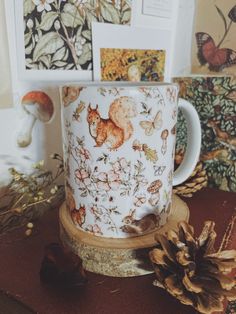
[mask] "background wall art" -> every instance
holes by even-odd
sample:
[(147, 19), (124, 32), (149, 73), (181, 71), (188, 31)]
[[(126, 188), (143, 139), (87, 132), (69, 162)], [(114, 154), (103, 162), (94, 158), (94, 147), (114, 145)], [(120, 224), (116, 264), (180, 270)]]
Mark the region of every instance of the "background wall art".
[(236, 42), (235, 38), (236, 28), (236, 4), (235, 0), (207, 0), (209, 1), (201, 0), (197, 0), (195, 28), (193, 39), (192, 62), (192, 72), (195, 73), (205, 73), (203, 74), (221, 72), (225, 74), (235, 74), (236, 68)]
[[(158, 66), (160, 65), (160, 74), (166, 81), (170, 80), (171, 72), (172, 39), (172, 34), (170, 30), (164, 29), (152, 29), (115, 25), (111, 25), (93, 22), (92, 26), (93, 61), (93, 78), (98, 81), (103, 80), (102, 77), (101, 64), (102, 52), (104, 48), (109, 49), (114, 49), (109, 51), (114, 53), (116, 51), (118, 60), (120, 58), (119, 53), (122, 51), (128, 51), (132, 54), (136, 50), (135, 55), (139, 50), (141, 55), (141, 50), (146, 51), (158, 51), (158, 58), (161, 61)], [(164, 66), (164, 71), (161, 70)], [(107, 57), (105, 62), (108, 61)], [(130, 60), (131, 63), (132, 56)]]
[[(24, 38), (21, 35), (18, 44), (20, 50), (21, 66), (19, 72), (38, 70), (75, 70), (77, 74), (76, 79), (80, 79), (77, 72), (89, 71), (87, 79), (91, 78), (92, 62), (92, 50), (91, 21), (118, 24), (129, 24), (131, 17), (131, 0), (117, 0), (119, 1), (105, 0), (98, 1), (92, 0), (27, 0), (21, 1), (17, 0), (15, 3), (17, 19), (21, 30), (23, 30)], [(44, 79), (51, 78), (45, 73)], [(86, 75), (81, 77), (86, 80)], [(21, 28), (24, 21), (24, 29)], [(32, 75), (27, 78), (33, 79)], [(70, 80), (75, 78), (70, 76)]]
[[(223, 190), (236, 192), (236, 82), (234, 77), (227, 76), (223, 77), (199, 76), (194, 77), (178, 78), (174, 80), (180, 85), (180, 97), (190, 101), (196, 108), (200, 117), (202, 128), (202, 147), (200, 159), (203, 163), (207, 173), (209, 185)], [(177, 138), (177, 144), (176, 151), (179, 155), (184, 154), (186, 143), (186, 127), (182, 114), (178, 116)]]
[[(59, 80), (74, 81), (93, 77), (89, 70), (67, 70), (57, 69), (51, 70), (25, 69), (24, 24), (24, 19), (23, 0), (6, 0), (1, 2), (5, 2), (7, 31), (8, 36), (12, 83), (13, 95), (14, 96), (13, 103), (14, 107), (1, 109), (8, 104), (1, 102), (0, 115), (0, 167), (1, 173), (0, 186), (8, 183), (10, 178), (8, 168), (12, 166), (17, 166), (17, 169), (25, 172), (31, 170), (32, 163), (44, 159), (46, 167), (51, 170), (55, 170), (55, 165), (49, 157), (53, 152), (61, 153), (61, 138), (59, 100), (58, 89), (56, 86)], [(187, 63), (190, 67), (191, 29), (194, 4), (194, 0), (177, 0), (173, 1), (173, 14), (171, 19), (160, 18), (156, 16), (143, 15), (142, 10), (142, 0), (136, 0), (128, 3), (132, 6), (132, 14), (133, 26), (156, 28), (158, 31), (153, 35), (152, 30), (150, 33), (153, 44), (153, 49), (159, 49), (154, 46), (159, 40), (160, 29), (164, 29), (166, 34), (165, 39), (170, 38), (170, 31), (176, 28), (177, 32), (181, 34), (176, 40), (175, 46), (178, 51), (175, 51), (174, 56), (175, 75), (183, 74), (182, 69)], [(32, 90), (41, 90), (46, 92), (52, 99), (55, 106), (55, 115), (53, 121), (47, 124), (42, 123), (37, 121), (34, 127), (32, 135), (32, 143), (28, 147), (22, 148), (17, 146), (17, 134), (21, 126), (23, 117), (20, 104), (22, 96)], [(147, 36), (142, 32), (137, 38), (138, 49), (145, 49), (142, 43)], [(106, 37), (111, 31), (109, 27), (106, 27), (102, 37)], [(121, 44), (123, 34), (118, 31), (122, 36), (117, 40), (113, 38), (119, 49), (119, 40)], [(114, 25), (109, 24), (112, 28), (115, 26), (121, 28), (130, 28), (127, 26)], [(179, 14), (177, 14), (178, 3), (180, 1)], [(26, 0), (25, 4), (31, 5), (31, 1)], [(105, 23), (96, 23), (105, 27)], [(67, 3), (65, 1), (61, 1), (62, 5)], [(116, 5), (121, 1), (115, 0)], [(178, 20), (177, 27), (174, 19)], [(45, 11), (45, 13), (49, 13), (53, 10)], [(128, 45), (125, 47), (132, 48)], [(89, 72), (89, 76), (85, 75)], [(36, 4), (34, 7), (37, 10)]]
[(132, 81), (136, 82), (143, 81), (164, 81), (165, 61), (165, 50), (153, 50), (131, 49), (123, 49), (101, 48), (100, 52), (101, 54), (101, 81)]

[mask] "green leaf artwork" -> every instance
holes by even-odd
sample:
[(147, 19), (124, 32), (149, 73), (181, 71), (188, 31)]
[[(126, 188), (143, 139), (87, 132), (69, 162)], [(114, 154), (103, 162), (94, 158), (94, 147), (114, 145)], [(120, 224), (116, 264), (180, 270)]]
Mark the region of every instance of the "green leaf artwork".
[[(236, 81), (234, 77), (226, 76), (220, 77), (207, 77), (179, 78), (174, 80), (180, 85), (180, 97), (184, 98), (193, 104), (199, 115), (202, 128), (202, 146), (200, 159), (203, 163), (208, 175), (209, 186), (223, 190), (236, 192)], [(181, 112), (178, 117), (177, 134), (177, 143), (176, 152), (186, 149), (186, 125)]]
[(23, 6), (25, 29), (24, 36), (26, 69), (41, 70), (45, 70), (49, 69), (54, 70), (62, 69), (67, 70), (92, 70), (92, 49), (91, 22), (100, 22), (118, 24), (130, 24), (131, 14), (131, 0), (41, 0), (23, 0)]

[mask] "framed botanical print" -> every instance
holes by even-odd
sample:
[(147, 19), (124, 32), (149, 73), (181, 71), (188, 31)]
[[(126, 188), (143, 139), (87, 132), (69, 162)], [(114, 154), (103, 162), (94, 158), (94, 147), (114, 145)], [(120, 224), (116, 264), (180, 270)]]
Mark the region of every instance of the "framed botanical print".
[(118, 24), (126, 25), (130, 23), (131, 13), (131, 0), (120, 0), (116, 1), (108, 0), (102, 0), (98, 1), (92, 0), (15, 0), (15, 16), (17, 32), (17, 42), (18, 70), (20, 78), (28, 80), (52, 80), (56, 81), (73, 80), (92, 80), (92, 46), (91, 23), (94, 21), (105, 23)]

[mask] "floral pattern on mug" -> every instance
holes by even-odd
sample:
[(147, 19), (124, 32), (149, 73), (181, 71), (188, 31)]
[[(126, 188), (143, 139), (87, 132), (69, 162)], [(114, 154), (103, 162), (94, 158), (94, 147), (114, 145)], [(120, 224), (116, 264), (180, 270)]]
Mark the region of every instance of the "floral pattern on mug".
[(102, 172), (98, 173), (96, 177), (97, 181), (96, 183), (98, 190), (102, 190), (108, 192), (111, 190), (115, 190), (119, 189), (121, 182), (119, 175), (112, 170), (111, 169), (108, 173)]
[(76, 181), (76, 182), (81, 189), (85, 188), (89, 189), (91, 186), (92, 181), (91, 183), (91, 181), (89, 172), (84, 169), (76, 169), (75, 173)]
[(177, 92), (176, 88), (172, 87), (168, 87), (166, 92), (166, 96), (168, 100), (172, 103), (175, 103), (177, 99), (178, 95), (178, 90)]
[(97, 204), (93, 204), (90, 208), (90, 211), (92, 214), (96, 223), (99, 222), (104, 224), (108, 226), (107, 229), (117, 233), (118, 232), (118, 228), (115, 222), (114, 221), (113, 217), (117, 215), (121, 215), (116, 206), (114, 207), (108, 206), (110, 207), (105, 207), (102, 205), (98, 206)]
[(103, 234), (101, 230), (101, 227), (98, 226), (98, 224), (93, 224), (95, 225), (88, 225), (85, 230), (97, 236), (102, 236)]

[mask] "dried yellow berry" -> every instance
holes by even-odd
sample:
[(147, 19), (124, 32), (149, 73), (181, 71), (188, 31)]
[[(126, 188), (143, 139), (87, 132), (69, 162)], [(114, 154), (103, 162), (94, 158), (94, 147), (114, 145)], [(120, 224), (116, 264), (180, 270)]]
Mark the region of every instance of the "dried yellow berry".
[(34, 226), (35, 225), (31, 222), (30, 221), (27, 225), (27, 228), (32, 229)]
[(27, 229), (25, 232), (26, 237), (27, 236), (30, 236), (32, 233), (32, 229)]

